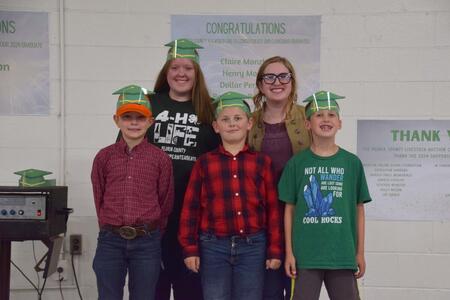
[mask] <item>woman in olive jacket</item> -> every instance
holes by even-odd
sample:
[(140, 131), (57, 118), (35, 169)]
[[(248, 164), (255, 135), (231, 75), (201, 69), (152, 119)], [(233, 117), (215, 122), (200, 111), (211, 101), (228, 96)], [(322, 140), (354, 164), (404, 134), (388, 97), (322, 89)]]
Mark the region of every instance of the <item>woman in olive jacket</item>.
[[(258, 90), (257, 94), (252, 98), (256, 108), (253, 114), (254, 124), (249, 134), (248, 143), (252, 149), (266, 153), (271, 157), (277, 181), (280, 177), (284, 166), (291, 157), (300, 151), (309, 147), (311, 138), (309, 133), (305, 126), (305, 111), (303, 106), (296, 104), (297, 98), (297, 84), (295, 71), (291, 63), (285, 57), (275, 56), (265, 60), (260, 67), (257, 74), (256, 83)], [(284, 272), (284, 268), (282, 267), (277, 270), (267, 269), (265, 277), (264, 292), (264, 300), (271, 300), (290, 299), (290, 281)], [(284, 216), (284, 206), (280, 201), (280, 209)]]

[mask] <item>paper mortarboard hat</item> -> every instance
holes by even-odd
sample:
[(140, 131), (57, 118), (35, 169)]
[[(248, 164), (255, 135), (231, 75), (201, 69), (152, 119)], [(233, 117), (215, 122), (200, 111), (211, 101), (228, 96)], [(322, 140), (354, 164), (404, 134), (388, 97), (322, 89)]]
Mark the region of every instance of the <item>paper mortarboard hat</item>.
[(137, 112), (147, 117), (152, 117), (151, 107), (148, 95), (152, 93), (146, 89), (136, 85), (129, 85), (114, 92), (113, 95), (120, 95), (117, 102), (116, 115), (119, 116), (127, 112)]
[(344, 96), (340, 96), (331, 92), (325, 91), (318, 91), (305, 99), (303, 102), (307, 102), (306, 112), (306, 116), (308, 119), (316, 112), (320, 110), (330, 110), (335, 111), (339, 114), (340, 109), (338, 104), (337, 104), (336, 100), (345, 98)]
[(249, 105), (246, 103), (245, 99), (247, 99), (251, 98), (250, 96), (242, 94), (237, 92), (229, 91), (215, 98), (214, 102), (212, 103), (216, 105), (216, 117), (224, 108), (229, 107), (238, 107), (242, 109), (247, 115), (251, 114)]
[(47, 186), (54, 185), (55, 180), (45, 180), (44, 177), (46, 175), (52, 174), (52, 172), (45, 171), (36, 169), (28, 169), (20, 171), (15, 172), (13, 173), (22, 176), (19, 180), (19, 186), (28, 187), (43, 186)]
[(187, 39), (177, 39), (173, 41), (164, 45), (170, 47), (170, 49), (167, 56), (167, 60), (171, 60), (177, 58), (187, 58), (199, 63), (199, 56), (196, 49), (200, 49), (203, 48), (203, 47)]

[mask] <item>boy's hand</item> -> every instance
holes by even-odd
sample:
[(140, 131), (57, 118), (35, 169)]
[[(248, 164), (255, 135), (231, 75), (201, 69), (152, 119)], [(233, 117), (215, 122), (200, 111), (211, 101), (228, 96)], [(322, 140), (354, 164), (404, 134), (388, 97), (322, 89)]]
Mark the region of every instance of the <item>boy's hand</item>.
[(267, 259), (266, 262), (266, 269), (270, 269), (274, 270), (278, 269), (281, 265), (281, 260), (279, 259)]
[(191, 256), (193, 257), (188, 257), (184, 259), (184, 262), (187, 268), (192, 271), (196, 273), (200, 272), (199, 271), (200, 263), (200, 258), (197, 256)]
[(358, 268), (358, 269), (354, 274), (357, 279), (362, 278), (365, 272), (366, 266), (364, 255), (365, 254), (357, 254), (356, 257), (356, 261)]
[(291, 254), (287, 254), (285, 260), (285, 271), (287, 276), (291, 278), (296, 278), (297, 274), (296, 269), (296, 265), (295, 258), (292, 253)]

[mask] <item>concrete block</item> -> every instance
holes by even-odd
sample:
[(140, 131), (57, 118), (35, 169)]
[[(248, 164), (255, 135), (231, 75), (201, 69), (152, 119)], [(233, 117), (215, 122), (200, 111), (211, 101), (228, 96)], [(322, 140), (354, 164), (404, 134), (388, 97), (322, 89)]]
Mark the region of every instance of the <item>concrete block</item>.
[(361, 48), (340, 49), (338, 48), (322, 48), (321, 50), (320, 67), (321, 81), (342, 82), (356, 82), (365, 80), (367, 77), (366, 73), (369, 67), (368, 54), (367, 49)]
[(364, 28), (369, 40), (369, 46), (376, 47), (431, 47), (434, 43), (434, 24), (435, 20), (434, 16), (427, 13), (419, 13), (401, 14), (396, 13), (392, 14), (383, 14), (369, 15), (364, 18)]
[(433, 115), (442, 118), (450, 118), (450, 82), (433, 82), (433, 100), (432, 111)]
[(89, 183), (72, 183), (68, 182), (69, 189), (68, 194), (68, 206), (74, 209), (74, 212), (70, 216), (71, 219), (75, 217), (85, 216), (86, 217), (91, 217), (96, 216), (96, 212), (94, 202), (92, 189), (92, 185)]
[(321, 48), (356, 48), (366, 46), (368, 45), (370, 36), (368, 35), (364, 25), (365, 21), (365, 17), (360, 15), (322, 15), (321, 34)]
[(38, 148), (54, 148), (59, 147), (59, 119), (55, 116), (2, 116), (0, 119), (0, 135), (2, 138), (2, 145), (8, 145), (8, 147), (30, 147), (30, 146)]
[(65, 0), (65, 9), (70, 12), (73, 11), (81, 11), (90, 12), (94, 11), (99, 13), (112, 12), (123, 12), (127, 10), (128, 5), (128, 1), (114, 0), (100, 0), (96, 1), (82, 0)]
[(6, 148), (0, 147), (0, 165), (2, 166), (0, 169), (0, 185), (10, 185), (17, 186), (20, 176), (13, 173), (16, 171), (32, 168), (44, 170), (52, 172), (52, 174), (45, 176), (46, 179), (58, 179), (59, 173), (59, 150), (55, 148), (16, 147), (10, 147)]
[[(436, 16), (436, 38), (435, 45), (438, 46), (446, 46), (446, 47), (450, 46), (450, 12), (439, 12)], [(450, 7), (450, 4), (446, 6)]]
[[(96, 81), (74, 80), (69, 80), (66, 84), (66, 113), (68, 116), (73, 115), (92, 115), (109, 116), (111, 117), (115, 113), (117, 97), (111, 94), (119, 88), (127, 85), (133, 83), (133, 82), (123, 80), (117, 81)], [(139, 82), (134, 82), (134, 84), (143, 84)]]
[(366, 250), (366, 273), (364, 277), (364, 282), (366, 287), (376, 286), (387, 287), (397, 287), (400, 285), (400, 281), (398, 271), (400, 266), (399, 263), (399, 254), (391, 253), (381, 253), (367, 252)]
[(90, 176), (93, 162), (95, 156), (97, 152), (95, 149), (68, 149), (66, 153), (66, 181), (71, 184), (91, 184)]
[(432, 239), (432, 253), (450, 254), (450, 221), (443, 221), (439, 222), (433, 222)]
[[(122, 80), (126, 79), (130, 81), (141, 80), (148, 80), (154, 74), (158, 73), (165, 59), (165, 54), (167, 50), (160, 47), (156, 48), (139, 48), (117, 47), (112, 48), (104, 47), (67, 47), (67, 58), (66, 68), (68, 80), (96, 80), (100, 78), (104, 80)], [(157, 63), (153, 65), (151, 62), (155, 61), (154, 57), (158, 57)]]
[(407, 1), (402, 1), (402, 5), (404, 10), (409, 12), (414, 11), (424, 11), (428, 12), (443, 11), (450, 11), (450, 7), (447, 0), (433, 0), (429, 1), (417, 0), (409, 0)]
[(446, 290), (436, 290), (413, 288), (396, 288), (374, 287), (365, 287), (365, 297), (362, 299), (369, 300), (389, 299), (404, 300), (421, 300), (426, 299), (441, 300), (445, 300), (449, 299), (450, 295), (450, 291)]
[[(402, 253), (431, 253), (432, 249), (432, 242), (433, 222), (411, 222), (389, 221), (373, 221), (367, 220), (366, 225), (366, 251), (379, 253), (383, 252)], [(366, 213), (370, 208), (370, 203), (366, 205)], [(414, 227), (414, 231), (410, 229)], [(377, 201), (377, 199), (372, 200)]]
[(392, 117), (415, 118), (430, 118), (432, 115), (433, 84), (428, 82), (372, 82), (364, 84), (364, 102), (358, 103), (354, 100), (355, 105), (365, 105), (362, 107), (358, 107), (359, 116), (364, 117), (374, 116), (382, 119)]
[[(167, 43), (163, 38), (168, 39), (170, 31), (170, 20), (168, 15), (163, 15), (139, 14), (135, 13), (131, 14), (127, 13), (107, 13), (99, 14), (94, 12), (90, 13), (78, 12), (79, 11), (66, 14), (67, 30), (66, 42), (68, 45), (107, 46), (144, 47), (157, 47)], [(160, 25), (157, 26), (142, 26), (147, 20), (148, 20)], [(86, 32), (91, 33), (86, 36)]]
[(114, 143), (118, 133), (118, 129), (114, 123), (111, 115), (109, 116), (67, 116), (66, 128), (67, 136), (66, 145), (68, 149), (94, 149), (98, 150), (111, 144)]

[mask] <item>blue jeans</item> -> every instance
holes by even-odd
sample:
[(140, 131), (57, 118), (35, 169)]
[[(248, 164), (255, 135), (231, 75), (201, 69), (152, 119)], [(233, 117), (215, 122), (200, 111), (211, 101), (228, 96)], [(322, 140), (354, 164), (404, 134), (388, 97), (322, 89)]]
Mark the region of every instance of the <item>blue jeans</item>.
[(204, 299), (207, 300), (261, 300), (262, 296), (264, 281), (266, 253), (266, 236), (265, 232), (260, 232), (246, 237), (236, 236), (221, 238), (211, 234), (200, 234), (200, 270)]
[(130, 240), (123, 239), (118, 235), (109, 231), (101, 230), (98, 237), (98, 242), (96, 252), (93, 263), (93, 268), (97, 278), (97, 287), (100, 300), (122, 300), (126, 275), (128, 271), (128, 285), (130, 300), (154, 300), (155, 288), (159, 275), (161, 255), (161, 235), (159, 230), (155, 230), (147, 235)]

